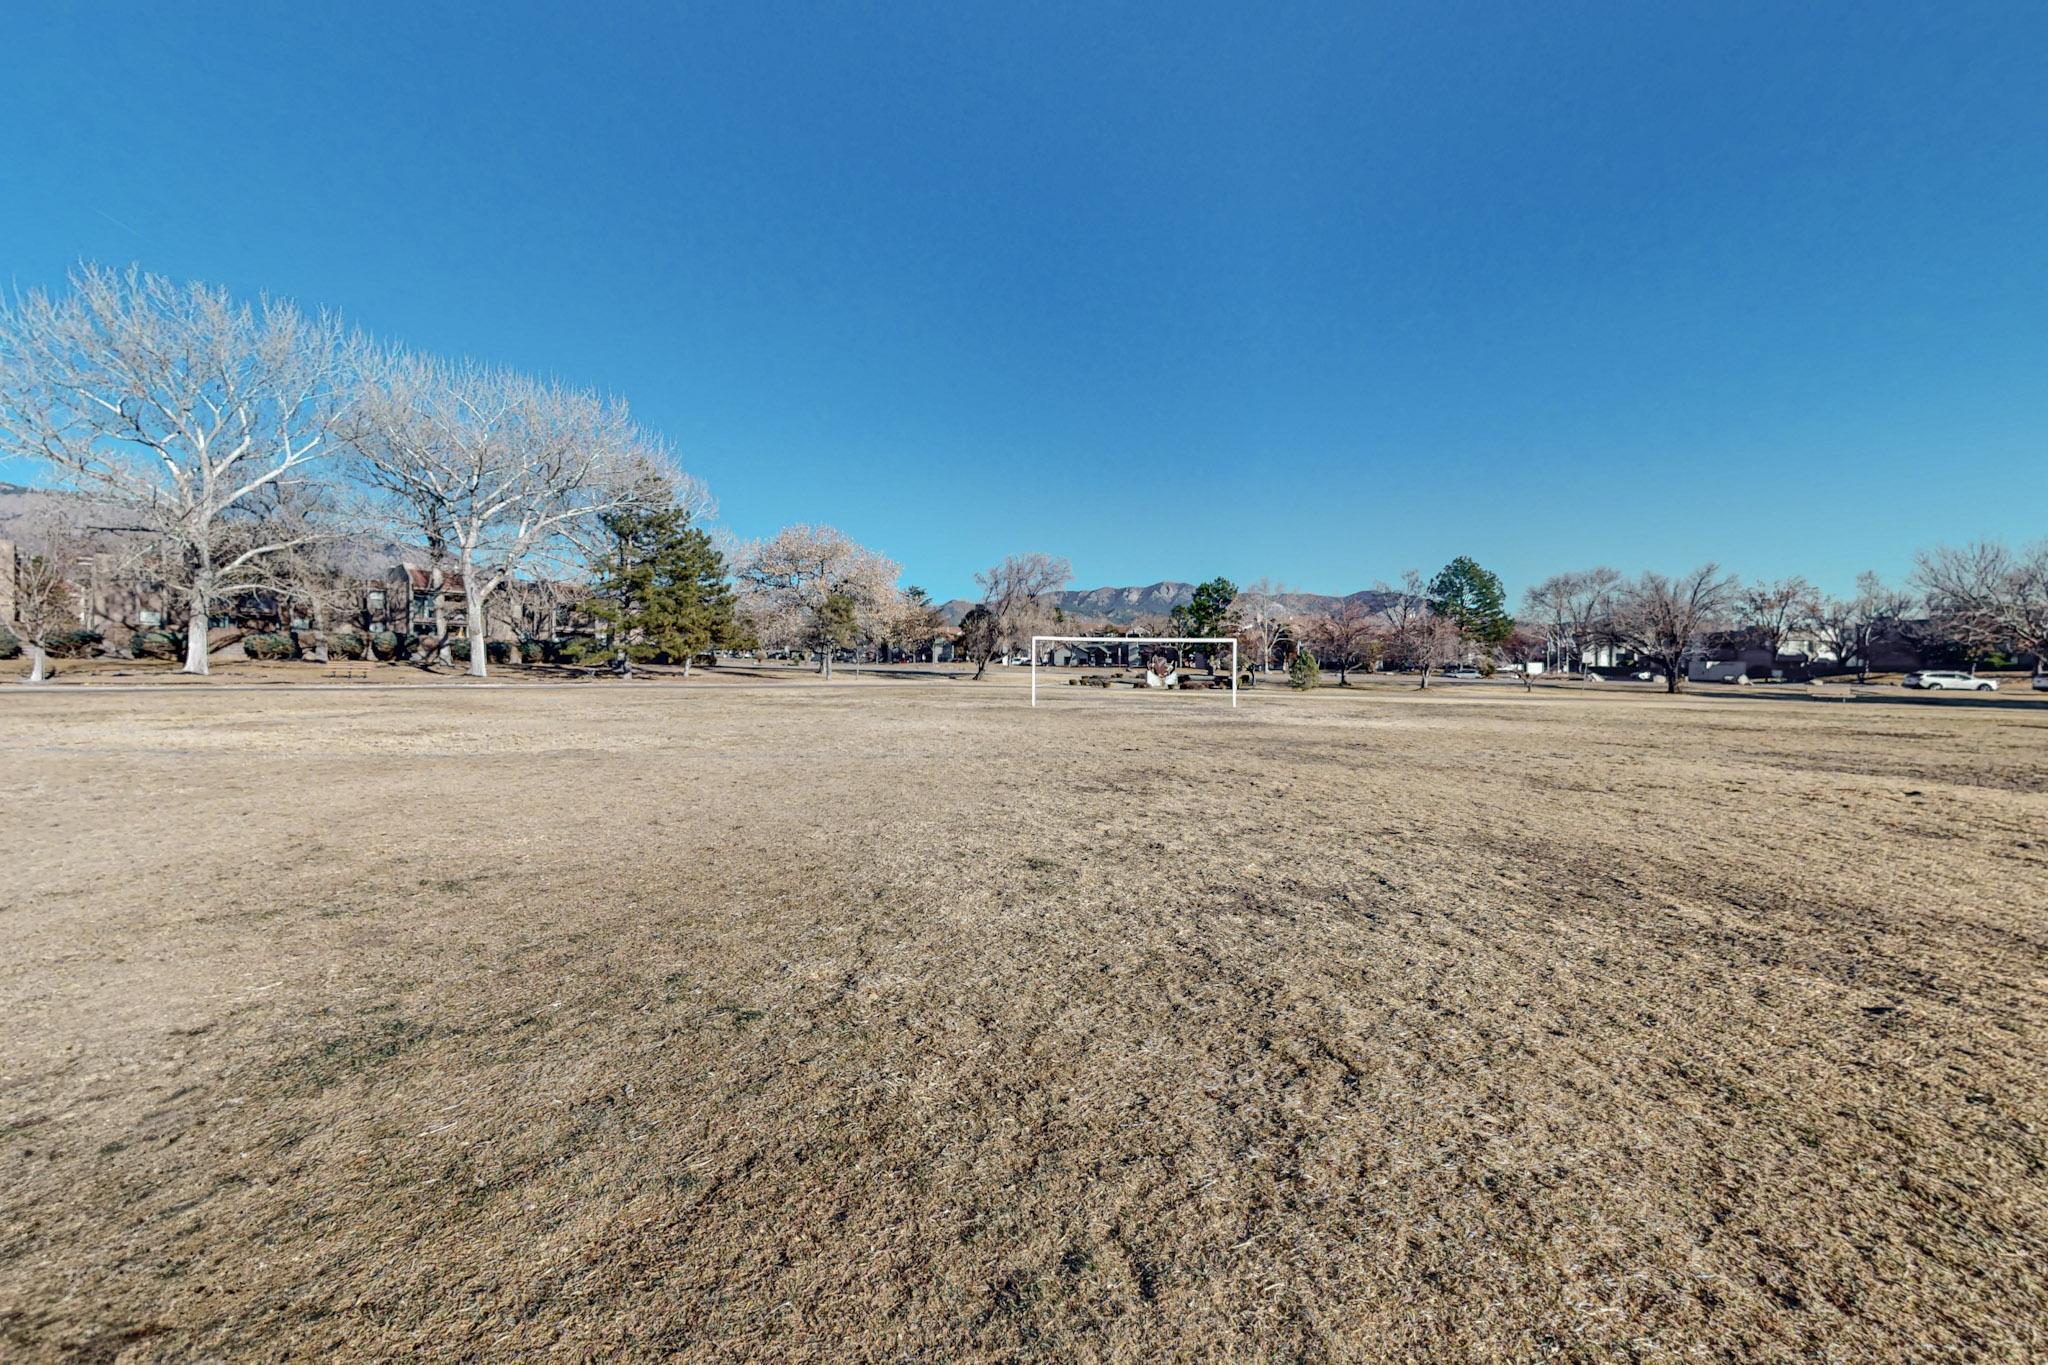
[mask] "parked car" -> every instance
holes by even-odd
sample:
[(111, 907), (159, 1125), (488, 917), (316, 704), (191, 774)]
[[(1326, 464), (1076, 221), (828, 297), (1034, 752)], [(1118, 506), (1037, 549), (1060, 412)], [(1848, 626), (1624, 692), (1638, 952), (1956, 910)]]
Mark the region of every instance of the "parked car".
[(1446, 679), (1463, 680), (1477, 680), (1482, 676), (1477, 668), (1467, 665), (1460, 665), (1443, 668), (1439, 676)]
[(1966, 672), (1953, 670), (1922, 670), (1906, 674), (1901, 684), (1908, 688), (1927, 690), (1957, 690), (1996, 691), (1998, 686), (1995, 680), (1975, 677)]
[(2031, 680), (2031, 690), (2048, 692), (2048, 673), (2036, 673)]

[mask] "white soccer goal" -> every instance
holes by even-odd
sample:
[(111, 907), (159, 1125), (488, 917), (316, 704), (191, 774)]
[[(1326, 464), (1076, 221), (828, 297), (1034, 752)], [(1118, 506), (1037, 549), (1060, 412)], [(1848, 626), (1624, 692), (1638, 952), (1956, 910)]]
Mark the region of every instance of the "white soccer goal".
[(1230, 686), (1232, 708), (1238, 706), (1239, 642), (1234, 637), (1140, 637), (1098, 636), (1076, 637), (1034, 636), (1031, 640), (1030, 658), (1031, 678), (1031, 706), (1036, 707), (1040, 646), (1047, 644), (1073, 644), (1104, 648), (1116, 648), (1150, 645), (1184, 645), (1229, 646), (1231, 653)]

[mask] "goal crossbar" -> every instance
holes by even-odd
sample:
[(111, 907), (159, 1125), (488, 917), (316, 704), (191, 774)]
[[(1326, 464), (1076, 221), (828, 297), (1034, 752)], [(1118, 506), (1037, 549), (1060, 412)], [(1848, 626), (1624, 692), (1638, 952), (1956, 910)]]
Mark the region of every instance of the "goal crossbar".
[(1037, 676), (1041, 644), (1083, 644), (1101, 647), (1162, 644), (1167, 645), (1229, 645), (1231, 652), (1230, 690), (1232, 708), (1238, 706), (1239, 642), (1235, 637), (1169, 637), (1099, 636), (1080, 637), (1058, 636), (1031, 636), (1030, 664), (1031, 674), (1031, 706), (1036, 707), (1038, 683)]

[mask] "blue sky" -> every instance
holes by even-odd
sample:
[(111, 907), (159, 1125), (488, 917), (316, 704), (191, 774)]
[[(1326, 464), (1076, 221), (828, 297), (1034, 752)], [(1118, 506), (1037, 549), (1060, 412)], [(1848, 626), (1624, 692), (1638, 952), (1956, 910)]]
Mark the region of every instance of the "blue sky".
[(712, 488), (737, 534), (825, 520), (901, 559), (908, 579), (947, 597), (1007, 551), (1068, 554), (1080, 587), (1226, 574), (1336, 592), (1470, 552), (1520, 590), (1545, 572), (1599, 562), (1678, 570), (1710, 557), (1749, 576), (1799, 572), (1842, 587), (1864, 566), (1902, 575), (1916, 546), (1983, 535), (2032, 541), (2048, 529), (2048, 7), (2014, 4), (964, 5), (48, 4), (27, 0), (0, 13), (0, 268), (15, 287), (55, 284), (81, 256), (333, 306), (377, 333), (621, 391)]

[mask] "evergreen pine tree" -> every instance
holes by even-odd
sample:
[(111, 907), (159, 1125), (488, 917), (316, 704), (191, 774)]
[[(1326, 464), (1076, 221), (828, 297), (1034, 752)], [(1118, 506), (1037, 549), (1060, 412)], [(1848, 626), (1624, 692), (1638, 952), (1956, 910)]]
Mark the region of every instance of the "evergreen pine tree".
[(1296, 690), (1311, 690), (1320, 684), (1320, 671), (1318, 662), (1314, 655), (1305, 650), (1298, 650), (1288, 665), (1289, 685)]
[(1513, 633), (1515, 621), (1507, 609), (1505, 590), (1499, 578), (1467, 556), (1458, 556), (1428, 584), (1429, 605), (1436, 615), (1452, 622), (1467, 642), (1490, 648), (1500, 645)]
[(694, 656), (735, 642), (734, 601), (724, 561), (706, 533), (691, 524), (687, 510), (673, 505), (650, 510), (626, 509), (607, 515), (603, 522), (612, 544), (597, 561), (595, 592), (590, 614), (610, 625), (616, 643), (645, 645), (659, 658), (683, 663), (686, 677)]

